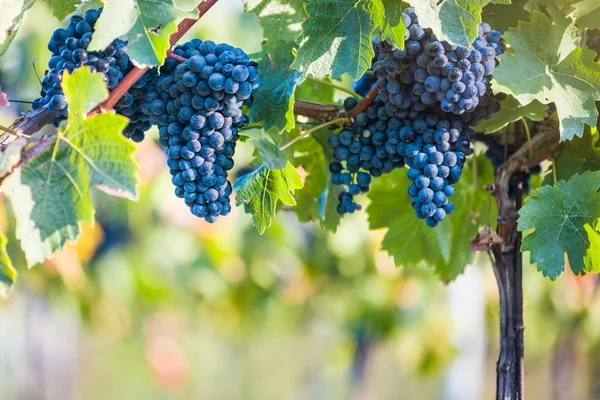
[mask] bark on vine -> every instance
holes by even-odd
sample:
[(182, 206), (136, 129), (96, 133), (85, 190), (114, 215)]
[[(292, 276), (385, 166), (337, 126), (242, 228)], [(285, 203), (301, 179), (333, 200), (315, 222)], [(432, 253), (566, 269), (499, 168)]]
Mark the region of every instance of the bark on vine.
[[(489, 250), (499, 290), (500, 308), (500, 350), (497, 365), (497, 383), (496, 400), (524, 400), (524, 337), (522, 271), (521, 234), (517, 229), (518, 210), (522, 207), (522, 192), (518, 189), (513, 200), (509, 195), (509, 182), (513, 174), (531, 168), (550, 156), (558, 149), (559, 129), (557, 117), (554, 113), (537, 127), (530, 143), (526, 142), (498, 169), (495, 183), (488, 188), (495, 198), (498, 210), (498, 223), (496, 232), (503, 241), (491, 245)], [(530, 147), (539, 154), (529, 157)]]

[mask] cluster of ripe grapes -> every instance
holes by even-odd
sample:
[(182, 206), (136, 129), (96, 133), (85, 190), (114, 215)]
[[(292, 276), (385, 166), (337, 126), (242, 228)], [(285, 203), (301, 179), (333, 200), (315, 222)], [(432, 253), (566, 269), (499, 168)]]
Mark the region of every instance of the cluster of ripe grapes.
[[(234, 165), (233, 159), (239, 128), (248, 124), (248, 118), (242, 111), (242, 107), (249, 104), (259, 84), (258, 68), (241, 49), (228, 45), (195, 39), (175, 48), (174, 53), (187, 59), (182, 63), (169, 58), (160, 70), (153, 69), (136, 82), (115, 106), (115, 112), (129, 117), (129, 123), (124, 132), (125, 136), (137, 142), (144, 140), (145, 132), (153, 125), (159, 126), (159, 143), (165, 147), (176, 195), (183, 199), (193, 214), (214, 223), (220, 215), (227, 215), (231, 210), (229, 197), (233, 189), (227, 179), (228, 172)], [(133, 67), (127, 54), (127, 42), (117, 39), (103, 51), (88, 52), (95, 25), (102, 12), (101, 8), (87, 11), (84, 17), (72, 16), (68, 28), (55, 30), (48, 45), (52, 55), (48, 64), (49, 71), (42, 81), (41, 97), (34, 101), (33, 108), (47, 107), (49, 111), (58, 115), (54, 122), (55, 127), (67, 117), (67, 101), (61, 86), (63, 72), (85, 67), (102, 74), (108, 88), (112, 90)]]
[(248, 123), (248, 118), (242, 111), (243, 105), (249, 105), (254, 91), (258, 89), (259, 83), (257, 64), (251, 61), (243, 50), (228, 45), (195, 39), (175, 48), (175, 53), (185, 58), (186, 62), (180, 63), (170, 59), (162, 67), (158, 76), (151, 76), (150, 89), (141, 108), (159, 128), (159, 141), (167, 150), (168, 164), (177, 196), (183, 199), (194, 215), (214, 223), (220, 215), (226, 216), (231, 211), (230, 198), (232, 187), (227, 179), (229, 170), (234, 166), (233, 158), (239, 129)]
[[(50, 112), (58, 114), (53, 123), (57, 127), (67, 116), (67, 102), (61, 84), (64, 70), (71, 72), (76, 69), (85, 66), (96, 72), (101, 73), (109, 90), (114, 88), (128, 71), (134, 67), (127, 54), (127, 42), (119, 39), (114, 40), (104, 51), (88, 51), (88, 47), (92, 39), (96, 23), (102, 12), (102, 8), (97, 10), (91, 9), (86, 12), (83, 18), (79, 16), (71, 16), (69, 25), (64, 29), (60, 28), (55, 30), (48, 44), (48, 49), (53, 53), (48, 63), (48, 72), (41, 81), (41, 97), (34, 100), (33, 105), (34, 109), (46, 106)], [(137, 115), (130, 110), (137, 108), (134, 95), (139, 94), (133, 88), (133, 92), (126, 93), (119, 101), (115, 108), (116, 112), (129, 117), (130, 123), (125, 132), (126, 136), (132, 138), (135, 142), (143, 140), (145, 131), (151, 127), (151, 123), (142, 115)]]
[[(375, 78), (363, 77), (356, 86), (364, 93), (368, 91), (370, 79), (379, 89), (375, 101), (363, 112), (357, 115), (351, 125), (328, 139), (335, 159), (330, 165), (333, 183), (348, 188), (340, 195), (339, 214), (350, 213), (360, 208), (353, 197), (369, 190), (366, 175), (378, 177), (397, 168), (408, 167), (407, 174), (412, 183), (408, 190), (417, 219), (424, 219), (428, 226), (434, 227), (454, 210), (454, 205), (448, 198), (456, 192), (453, 185), (459, 181), (466, 158), (474, 152), (469, 138), (473, 131), (471, 127), (488, 118), (499, 109), (499, 103), (491, 93), (489, 79), (496, 66), (496, 56), (503, 52), (504, 47), (500, 40), (501, 33), (493, 30), (485, 23), (479, 25), (478, 37), (469, 48), (438, 41), (432, 31), (420, 26), (414, 10), (410, 8), (403, 13), (406, 32), (404, 49), (380, 39), (375, 40), (374, 46), (377, 57), (371, 68)], [(353, 98), (345, 102), (347, 110), (357, 103)]]

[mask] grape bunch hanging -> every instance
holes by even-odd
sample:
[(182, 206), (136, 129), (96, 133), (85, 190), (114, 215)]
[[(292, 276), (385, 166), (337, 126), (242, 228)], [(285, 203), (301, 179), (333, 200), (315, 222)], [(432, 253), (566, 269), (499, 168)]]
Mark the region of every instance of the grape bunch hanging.
[[(186, 59), (183, 63), (168, 58), (160, 71), (153, 69), (136, 82), (116, 104), (115, 111), (129, 118), (129, 123), (122, 134), (137, 142), (144, 139), (145, 133), (153, 124), (159, 127), (159, 143), (165, 147), (176, 195), (182, 198), (193, 214), (214, 223), (220, 215), (226, 215), (231, 211), (230, 198), (232, 187), (227, 178), (228, 172), (234, 165), (233, 159), (239, 128), (248, 124), (248, 118), (242, 111), (243, 105), (250, 105), (252, 97), (259, 85), (258, 67), (241, 49), (228, 45), (195, 39), (173, 49), (175, 54)], [(45, 107), (57, 116), (54, 122), (55, 127), (67, 118), (67, 103), (61, 84), (63, 72), (85, 67), (101, 74), (109, 90), (114, 89), (124, 76), (134, 68), (127, 54), (127, 42), (117, 39), (103, 51), (88, 51), (96, 23), (102, 12), (102, 8), (88, 10), (83, 17), (73, 16), (65, 29), (56, 29), (47, 47), (53, 53), (48, 64), (49, 71), (42, 80), (41, 97), (33, 102), (33, 109)]]
[(142, 108), (159, 128), (159, 142), (166, 148), (168, 165), (177, 196), (182, 198), (195, 216), (203, 218), (208, 222), (216, 222), (220, 215), (225, 216), (231, 211), (230, 196), (233, 188), (227, 179), (229, 170), (235, 165), (233, 160), (239, 129), (248, 123), (248, 118), (242, 111), (243, 105), (249, 105), (254, 91), (259, 87), (258, 65), (251, 61), (243, 50), (224, 44), (217, 44), (208, 40), (195, 39), (175, 48), (175, 53), (187, 60), (182, 63), (169, 59), (162, 67), (158, 76), (151, 78), (151, 85)]
[[(371, 68), (375, 78), (361, 78), (357, 87), (366, 92), (365, 82), (371, 80), (378, 89), (378, 94), (374, 101), (366, 110), (355, 117), (352, 125), (329, 137), (329, 143), (333, 150), (334, 161), (329, 165), (333, 184), (346, 188), (340, 195), (338, 209), (339, 214), (351, 213), (359, 209), (354, 196), (368, 192), (371, 179), (399, 168), (407, 167), (407, 175), (411, 182), (408, 191), (417, 218), (424, 219), (428, 226), (435, 227), (455, 209), (450, 198), (455, 192), (454, 186), (460, 179), (466, 158), (474, 152), (470, 137), (473, 132), (471, 127), (492, 116), (499, 108), (499, 103), (491, 93), (489, 80), (496, 66), (496, 57), (504, 51), (500, 33), (485, 23), (479, 24), (477, 37), (470, 47), (455, 46), (437, 39), (431, 30), (420, 26), (414, 10), (410, 8), (402, 13), (406, 30), (404, 50), (380, 38), (374, 41), (376, 59)], [(358, 102), (352, 98), (345, 102), (346, 111), (352, 109)]]
[[(48, 72), (41, 81), (41, 97), (34, 100), (32, 108), (36, 109), (46, 106), (49, 111), (58, 115), (53, 122), (54, 126), (58, 126), (67, 116), (67, 102), (61, 84), (64, 70), (71, 71), (85, 66), (101, 74), (109, 90), (113, 89), (133, 66), (127, 54), (127, 42), (119, 39), (114, 40), (104, 51), (88, 51), (88, 47), (92, 39), (95, 25), (104, 9), (89, 9), (83, 17), (77, 16), (71, 16), (69, 25), (64, 29), (60, 28), (55, 30), (48, 44), (48, 49), (53, 53), (48, 63)], [(134, 87), (119, 100), (115, 107), (117, 113), (127, 116), (130, 121), (123, 134), (137, 142), (143, 140), (145, 132), (152, 126), (147, 116), (139, 112), (139, 101), (135, 98), (142, 98), (140, 89), (144, 87), (145, 81), (140, 81)]]

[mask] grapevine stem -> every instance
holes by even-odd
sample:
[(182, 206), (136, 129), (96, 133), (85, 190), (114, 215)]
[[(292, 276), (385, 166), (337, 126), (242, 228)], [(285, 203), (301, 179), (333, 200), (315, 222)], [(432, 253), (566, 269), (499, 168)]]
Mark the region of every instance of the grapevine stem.
[(520, 119), (524, 127), (527, 137), (529, 149), (529, 157), (532, 158), (533, 156), (533, 149), (531, 141), (531, 135), (530, 130), (527, 123), (524, 118), (522, 118)]
[(476, 190), (477, 186), (478, 170), (478, 164), (477, 153), (475, 147), (476, 143), (473, 143), (474, 149), (474, 151), (472, 159), (473, 164), (472, 169), (472, 186), (473, 190)]
[(41, 80), (39, 75), (35, 64), (36, 63), (36, 59), (35, 57), (32, 61), (32, 64), (34, 72), (37, 78), (40, 85), (41, 87), (42, 85)]
[(553, 164), (552, 172), (553, 174), (553, 179), (554, 187), (557, 183), (557, 173), (556, 169), (557, 165), (556, 164), (556, 160), (553, 158), (551, 158), (551, 160)]
[[(342, 106), (342, 104), (336, 103), (324, 102), (320, 102), (319, 105), (333, 107), (341, 108)], [(305, 101), (300, 99), (299, 99), (299, 101)], [(307, 102), (309, 102), (309, 100), (304, 100)]]
[(9, 99), (7, 100), (11, 103), (31, 104), (35, 104), (31, 101), (14, 100)]
[(0, 125), (0, 130), (4, 131), (16, 136), (24, 136), (16, 131), (4, 126)]
[(297, 142), (303, 139), (309, 137), (313, 133), (325, 127), (346, 122), (350, 122), (349, 118), (339, 118), (323, 123), (303, 132), (297, 137), (291, 140), (279, 148), (282, 151), (288, 148)]
[(378, 88), (375, 84), (373, 86), (365, 97), (361, 99), (356, 107), (350, 111), (342, 114), (349, 118), (353, 118), (368, 108), (372, 104), (376, 97), (378, 93)]
[(313, 77), (308, 77), (307, 79), (319, 84), (325, 85), (344, 92), (348, 94), (361, 100), (363, 97), (358, 94), (352, 90), (340, 85)]
[(167, 50), (167, 57), (175, 60), (182, 63), (186, 61), (187, 59), (184, 57), (180, 56), (176, 54), (172, 51), (171, 50)]

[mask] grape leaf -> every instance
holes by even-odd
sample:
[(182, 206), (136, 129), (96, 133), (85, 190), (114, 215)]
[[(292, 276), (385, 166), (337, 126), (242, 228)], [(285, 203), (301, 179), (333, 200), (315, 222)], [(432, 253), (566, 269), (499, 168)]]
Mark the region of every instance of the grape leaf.
[(288, 161), (286, 156), (273, 141), (269, 135), (262, 129), (248, 129), (239, 132), (239, 134), (251, 138), (250, 142), (258, 151), (262, 158), (263, 164), (269, 169), (277, 170), (282, 169), (285, 167)]
[(373, 18), (377, 28), (381, 31), (379, 33), (382, 38), (392, 43), (395, 43), (399, 48), (404, 48), (404, 37), (406, 33), (406, 28), (404, 24), (402, 13), (402, 8), (396, 0), (381, 0), (381, 2), (377, 1), (372, 1), (373, 13)]
[(104, 6), (104, 0), (85, 0), (78, 8), (78, 12), (80, 15), (84, 15), (86, 11), (90, 10), (91, 9), (99, 9), (99, 8)]
[(250, 120), (254, 123), (262, 122), (265, 130), (275, 128), (280, 131), (293, 129), (295, 122), (295, 117), (293, 113), (294, 95), (295, 88), (303, 82), (305, 78), (303, 73), (288, 68), (293, 60), (293, 49), (296, 43), (290, 42), (272, 42), (263, 45), (263, 51), (259, 56), (259, 68), (261, 75), (261, 84), (254, 98), (252, 106), (249, 111)]
[(490, 196), (484, 189), (484, 184), (491, 184), (494, 180), (493, 169), (483, 155), (477, 159), (477, 182), (473, 182), (472, 159), (465, 167), (461, 181), (456, 186), (456, 195), (451, 199), (455, 206), (455, 211), (435, 228), (429, 228), (423, 220), (417, 219), (411, 206), (407, 190), (410, 182), (406, 176), (406, 169), (401, 169), (375, 179), (368, 197), (371, 201), (367, 209), (371, 229), (388, 228), (381, 245), (394, 259), (396, 265), (414, 266), (423, 262), (435, 268), (437, 274), (444, 280), (450, 280), (456, 278), (472, 260), (474, 256), (465, 241), (477, 234), (480, 226), (495, 220)]
[(236, 205), (244, 205), (245, 212), (252, 215), (252, 220), (254, 225), (261, 234), (271, 225), (271, 222), (276, 212), (277, 204), (280, 200), (284, 205), (295, 206), (296, 202), (293, 196), (295, 190), (302, 188), (303, 184), (300, 175), (292, 165), (288, 162), (285, 168), (278, 170), (271, 170), (263, 165), (256, 170), (240, 177), (236, 181), (233, 189), (238, 192), (236, 198)]
[(13, 266), (12, 261), (9, 256), (7, 250), (7, 245), (8, 241), (4, 233), (0, 232), (0, 296), (7, 297), (11, 292), (17, 276), (17, 273)]
[[(582, 138), (576, 138), (563, 144), (555, 156), (551, 170), (556, 168), (556, 174), (557, 180), (569, 180), (574, 174), (581, 174), (587, 171), (596, 171), (600, 170), (600, 149), (596, 145), (599, 137), (596, 130), (592, 135), (592, 129), (587, 127), (585, 133)], [(548, 173), (544, 179), (544, 184), (550, 185), (553, 184), (553, 173)]]
[(23, 148), (27, 143), (26, 138), (20, 137), (1, 149), (0, 166), (0, 176), (4, 176), (9, 174), (11, 169), (15, 167), (18, 163), (21, 157), (21, 152)]
[(60, 21), (64, 20), (68, 15), (76, 11), (77, 7), (82, 3), (82, 0), (50, 0), (49, 3), (52, 9), (53, 15)]
[(336, 79), (347, 73), (356, 81), (370, 66), (374, 51), (372, 47), (371, 36), (375, 29), (380, 28), (382, 37), (394, 42), (399, 46), (403, 46), (403, 40), (405, 29), (401, 14), (401, 5), (397, 2), (390, 0), (322, 0), (309, 2), (307, 6), (309, 17), (302, 25), (303, 30), (301, 43), (296, 60), (292, 63), (292, 68), (319, 77), (329, 75)]
[(32, 7), (36, 0), (15, 0), (11, 1), (0, 1), (0, 57), (4, 54), (10, 45), (16, 35), (24, 17), (27, 11)]
[(596, 273), (600, 272), (600, 234), (589, 225), (591, 224), (584, 224), (584, 230), (586, 231), (588, 239), (590, 243), (589, 247), (586, 251), (584, 258), (584, 263), (586, 267), (586, 270)]
[(516, 27), (520, 20), (527, 20), (530, 18), (530, 14), (523, 5), (524, 1), (514, 2), (512, 7), (506, 7), (505, 4), (489, 4), (483, 9), (482, 16), (482, 20), (490, 24), (493, 29), (504, 31), (508, 30), (511, 27)]
[(510, 123), (514, 122), (522, 118), (526, 118), (532, 121), (541, 121), (548, 115), (547, 112), (548, 107), (536, 100), (524, 106), (521, 105), (517, 99), (509, 95), (505, 100), (501, 102), (501, 106), (500, 111), (496, 112), (489, 120), (483, 120), (476, 126), (476, 130), (481, 132), (490, 133), (496, 132), (505, 127)]
[[(331, 86), (329, 86), (315, 80), (305, 80), (301, 85), (296, 88), (295, 97), (299, 99), (326, 104), (334, 104), (334, 97), (335, 89)], [(327, 77), (320, 79), (325, 82), (334, 82)]]
[(327, 142), (327, 138), (331, 132), (328, 128), (315, 132), (312, 136), (299, 141), (292, 147), (295, 165), (303, 167), (307, 174), (303, 188), (297, 195), (298, 205), (294, 208), (300, 222), (319, 221), (320, 226), (335, 233), (340, 222), (340, 216), (337, 210), (339, 192), (343, 191), (340, 185), (332, 185), (330, 172), (328, 166), (332, 159), (332, 151)]
[(128, 122), (125, 117), (109, 112), (86, 118), (87, 112), (107, 97), (108, 93), (101, 75), (92, 73), (88, 68), (74, 70), (72, 75), (64, 74), (62, 85), (69, 104), (69, 116), (67, 125), (56, 136), (23, 148), (20, 162), (3, 184), (4, 191), (10, 199), (17, 219), (16, 236), (20, 239), (29, 267), (41, 262), (63, 247), (67, 240), (75, 241), (79, 234), (79, 222), (93, 223), (93, 208), (89, 192), (93, 185), (109, 193), (133, 199), (137, 198), (137, 166), (132, 157), (136, 147), (121, 134)]
[(257, 15), (263, 28), (265, 39), (270, 40), (295, 41), (298, 37), (301, 31), (301, 24), (304, 20), (306, 16), (303, 5), (301, 0), (248, 0), (245, 5), (245, 11), (253, 13)]
[(530, 261), (537, 264), (537, 268), (546, 276), (555, 279), (563, 272), (565, 265), (565, 252), (572, 271), (576, 274), (586, 273), (591, 271), (590, 267), (585, 265), (584, 258), (590, 244), (584, 225), (594, 223), (600, 216), (600, 172), (586, 172), (581, 175), (573, 175), (568, 182), (560, 180), (554, 187), (546, 186), (538, 189), (537, 194), (528, 197), (524, 205), (519, 212), (518, 229), (522, 232), (533, 228), (533, 231), (523, 238), (521, 251), (530, 251)]
[(561, 140), (569, 140), (576, 136), (581, 136), (585, 124), (592, 126), (596, 124), (598, 116), (594, 101), (600, 98), (600, 65), (594, 62), (595, 53), (587, 48), (578, 48), (573, 32), (575, 27), (565, 19), (557, 18), (553, 26), (544, 14), (535, 11), (530, 22), (520, 22), (517, 28), (511, 28), (504, 36), (514, 49), (514, 54), (506, 53), (500, 57), (500, 65), (496, 68), (494, 88), (514, 96), (525, 106), (535, 100), (545, 104), (552, 102), (556, 104), (561, 126)]
[(92, 41), (89, 46), (90, 50), (104, 50), (115, 38), (121, 38), (128, 41), (128, 54), (135, 65), (139, 67), (163, 65), (166, 57), (166, 51), (170, 48), (169, 37), (178, 30), (176, 20), (180, 18), (198, 18), (198, 10), (185, 11), (175, 6), (172, 0), (120, 0), (107, 2), (103, 12), (95, 27), (95, 31)]
[(579, 28), (583, 29), (587, 28), (592, 29), (600, 29), (600, 2), (597, 0), (582, 0), (572, 5), (574, 11), (570, 15), (575, 21), (575, 22)]
[(439, 40), (445, 40), (451, 43), (468, 47), (474, 41), (477, 36), (478, 30), (477, 26), (481, 21), (482, 8), (489, 3), (489, 0), (410, 0), (406, 1), (413, 6), (418, 17), (420, 26), (431, 28)]

